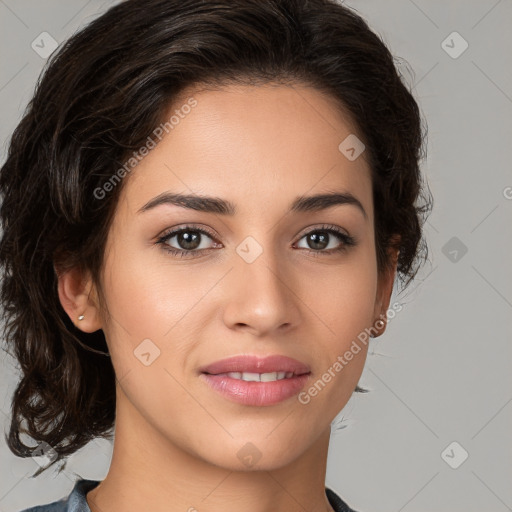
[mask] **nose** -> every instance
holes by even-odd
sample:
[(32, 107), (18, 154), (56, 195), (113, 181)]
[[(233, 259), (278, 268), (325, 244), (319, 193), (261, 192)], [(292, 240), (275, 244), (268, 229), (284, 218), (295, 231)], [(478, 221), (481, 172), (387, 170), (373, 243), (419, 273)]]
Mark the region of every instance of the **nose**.
[(296, 293), (297, 277), (293, 272), (293, 268), (286, 266), (286, 262), (276, 256), (275, 251), (265, 248), (261, 254), (253, 261), (244, 257), (235, 252), (233, 258), (234, 267), (229, 274), (228, 279), (225, 283), (226, 296), (224, 314), (224, 322), (231, 329), (248, 331), (258, 338), (275, 333), (282, 334), (286, 331), (296, 328), (300, 322), (300, 299)]

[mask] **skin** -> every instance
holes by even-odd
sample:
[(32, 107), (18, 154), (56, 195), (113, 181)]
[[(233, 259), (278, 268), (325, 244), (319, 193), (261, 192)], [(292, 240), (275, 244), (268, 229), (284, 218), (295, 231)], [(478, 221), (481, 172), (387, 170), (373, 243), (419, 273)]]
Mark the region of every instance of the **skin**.
[[(224, 511), (235, 508), (248, 512), (332, 510), (325, 494), (325, 476), (331, 423), (350, 398), (362, 372), (368, 348), (362, 343), (360, 352), (305, 406), (295, 396), (274, 406), (254, 407), (234, 403), (215, 392), (199, 378), (199, 367), (230, 356), (244, 354), (283, 354), (310, 364), (313, 384), (388, 307), (397, 265), (382, 275), (377, 272), (370, 170), (363, 154), (351, 162), (338, 149), (338, 144), (357, 129), (336, 108), (331, 98), (311, 87), (298, 85), (228, 86), (218, 90), (192, 89), (185, 91), (175, 110), (192, 95), (199, 102), (127, 177), (108, 238), (102, 276), (108, 314), (100, 308), (99, 293), (89, 275), (73, 270), (59, 277), (60, 302), (76, 325), (87, 333), (103, 328), (117, 377), (116, 429), (113, 456), (107, 477), (86, 496), (92, 512)], [(201, 212), (166, 204), (139, 214), (137, 210), (164, 191), (217, 197), (232, 201), (238, 210), (234, 216)], [(189, 223), (211, 230), (216, 237), (202, 236), (200, 249), (189, 258), (170, 255), (156, 237)], [(289, 213), (289, 206), (296, 197), (335, 191), (351, 192), (362, 204), (367, 217), (354, 205), (341, 204), (316, 212)], [(356, 245), (328, 255), (327, 251), (344, 243), (335, 234), (329, 235), (329, 247), (317, 249), (308, 242), (307, 232), (321, 231), (322, 224), (333, 224), (357, 239)], [(147, 367), (133, 354), (143, 339), (149, 339), (160, 349), (160, 356)], [(235, 251), (247, 236), (252, 236), (264, 252), (250, 264)], [(251, 468), (241, 462), (237, 454), (249, 442), (260, 458)], [(176, 237), (167, 241), (168, 246), (184, 249)]]

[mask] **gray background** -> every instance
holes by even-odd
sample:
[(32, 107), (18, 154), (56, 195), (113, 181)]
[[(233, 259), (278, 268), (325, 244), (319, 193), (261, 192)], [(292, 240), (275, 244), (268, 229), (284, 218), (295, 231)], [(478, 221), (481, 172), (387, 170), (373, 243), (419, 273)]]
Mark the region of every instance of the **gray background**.
[[(431, 259), (406, 294), (392, 296), (403, 305), (383, 336), (373, 340), (360, 384), (372, 390), (367, 394), (355, 394), (333, 424), (326, 483), (360, 512), (471, 511), (503, 512), (512, 509), (512, 380), (510, 368), (512, 349), (512, 275), (510, 255), (512, 251), (512, 176), (510, 159), (512, 138), (512, 76), (510, 60), (512, 45), (512, 2), (508, 0), (441, 1), (411, 0), (353, 0), (344, 2), (357, 10), (382, 37), (394, 55), (408, 62), (414, 73), (403, 70), (428, 122), (428, 159), (422, 164), (436, 202), (426, 229)], [(8, 138), (17, 124), (45, 61), (30, 46), (43, 30), (60, 42), (115, 3), (95, 0), (0, 0), (0, 86), (2, 163)], [(108, 441), (94, 441), (69, 460), (66, 472), (58, 476), (49, 470), (35, 479), (28, 478), (38, 466), (33, 459), (18, 459), (8, 450), (0, 439), (0, 512), (14, 512), (33, 505), (47, 503), (68, 494), (77, 476), (101, 480), (107, 473), (112, 448)], [(0, 402), (0, 420), (6, 430), (12, 390), (17, 378), (14, 362), (2, 355)], [(456, 30), (470, 46), (459, 56), (464, 41), (449, 35)], [(460, 465), (463, 453), (468, 452), (468, 458)]]

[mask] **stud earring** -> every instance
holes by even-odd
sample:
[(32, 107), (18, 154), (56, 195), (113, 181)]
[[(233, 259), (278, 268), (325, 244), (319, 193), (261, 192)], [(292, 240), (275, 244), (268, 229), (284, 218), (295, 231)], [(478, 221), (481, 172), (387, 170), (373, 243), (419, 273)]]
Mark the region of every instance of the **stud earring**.
[(80, 321), (84, 319), (85, 317), (83, 314), (79, 316), (78, 317), (79, 322)]

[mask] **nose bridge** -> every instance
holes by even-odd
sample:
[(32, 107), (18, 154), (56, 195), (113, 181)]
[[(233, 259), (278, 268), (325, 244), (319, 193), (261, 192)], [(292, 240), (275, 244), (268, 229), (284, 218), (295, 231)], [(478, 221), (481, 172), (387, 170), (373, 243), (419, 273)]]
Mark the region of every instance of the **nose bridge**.
[(267, 233), (264, 235), (258, 235), (258, 240), (249, 234), (236, 248), (238, 259), (236, 265), (240, 267), (240, 272), (243, 277), (243, 281), (256, 292), (274, 295), (279, 295), (283, 293), (282, 289), (284, 286), (282, 272), (283, 265), (280, 259), (279, 250), (276, 245), (271, 233)]
[(259, 332), (268, 331), (286, 324), (294, 324), (297, 319), (296, 305), (286, 275), (282, 273), (285, 266), (271, 232), (267, 232), (263, 235), (258, 235), (258, 241), (255, 236), (249, 235), (235, 248), (234, 267), (229, 288), (229, 304), (226, 310), (226, 321), (231, 324), (244, 324)]

